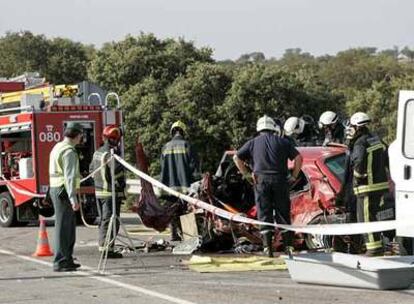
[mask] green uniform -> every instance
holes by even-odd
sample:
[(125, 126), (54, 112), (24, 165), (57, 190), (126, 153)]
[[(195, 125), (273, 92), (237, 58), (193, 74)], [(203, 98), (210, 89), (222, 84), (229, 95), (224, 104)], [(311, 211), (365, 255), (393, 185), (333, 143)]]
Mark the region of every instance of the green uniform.
[(74, 146), (70, 142), (66, 137), (63, 141), (55, 145), (51, 152), (49, 163), (50, 189), (50, 193), (55, 209), (55, 246), (54, 268), (64, 267), (73, 262), (73, 250), (76, 238), (76, 217), (71, 205), (77, 204), (77, 198), (76, 193), (80, 186), (79, 159)]

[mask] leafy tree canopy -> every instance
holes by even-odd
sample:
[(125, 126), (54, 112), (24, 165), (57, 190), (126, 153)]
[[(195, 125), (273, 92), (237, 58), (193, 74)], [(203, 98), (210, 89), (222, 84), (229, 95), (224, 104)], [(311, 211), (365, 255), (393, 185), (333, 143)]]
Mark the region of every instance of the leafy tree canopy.
[(58, 84), (65, 83), (75, 83), (84, 80), (87, 76), (88, 54), (93, 53), (93, 49), (67, 39), (60, 38), (48, 39), (43, 35), (35, 35), (27, 31), (14, 33), (7, 33), (4, 37), (0, 38), (0, 75), (3, 77), (13, 77), (28, 72), (37, 72), (46, 77), (48, 81)]
[(165, 86), (174, 81), (174, 79), (185, 73), (188, 66), (196, 62), (212, 62), (211, 54), (211, 50), (207, 48), (197, 49), (192, 42), (187, 42), (183, 39), (176, 40), (172, 39), (161, 40), (157, 38), (152, 34), (147, 34), (141, 33), (138, 37), (128, 36), (123, 41), (107, 43), (96, 54), (90, 65), (89, 74), (89, 78), (106, 89), (123, 93), (128, 90), (130, 86), (137, 84), (147, 77), (151, 77), (161, 82)]

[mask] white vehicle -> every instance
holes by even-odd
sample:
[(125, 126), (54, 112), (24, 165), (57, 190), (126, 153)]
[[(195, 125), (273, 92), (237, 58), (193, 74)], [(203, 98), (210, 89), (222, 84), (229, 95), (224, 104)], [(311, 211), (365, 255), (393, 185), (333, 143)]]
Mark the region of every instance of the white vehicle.
[(398, 224), (396, 233), (400, 236), (414, 237), (414, 91), (400, 91), (399, 97), (398, 112), (397, 134), (396, 139), (389, 147), (390, 170), (391, 176), (395, 184), (396, 196), (396, 219)]

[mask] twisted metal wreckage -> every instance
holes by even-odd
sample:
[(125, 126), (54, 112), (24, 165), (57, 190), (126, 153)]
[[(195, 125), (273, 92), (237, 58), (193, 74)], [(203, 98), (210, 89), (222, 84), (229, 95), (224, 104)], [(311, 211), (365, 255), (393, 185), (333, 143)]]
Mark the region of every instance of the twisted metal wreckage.
[[(193, 250), (250, 252), (260, 250), (261, 240), (258, 225), (264, 224), (275, 227), (277, 236), (274, 243), (276, 248), (282, 245), (280, 234), (285, 230), (292, 230), (296, 232), (295, 246), (299, 249), (305, 248), (312, 249), (335, 247), (336, 250), (355, 253), (361, 250), (360, 234), (368, 232), (394, 230), (393, 211), (387, 221), (371, 223), (348, 223), (352, 218), (346, 205), (339, 206), (335, 205), (339, 196), (346, 196), (344, 187), (346, 172), (344, 168), (346, 160), (346, 149), (342, 147), (308, 147), (299, 149), (305, 159), (299, 182), (291, 186), (292, 213), (292, 225), (283, 225), (275, 223), (264, 223), (257, 220), (252, 187), (243, 180), (231, 160), (234, 151), (226, 151), (214, 176), (206, 172), (201, 180), (193, 184), (189, 194), (185, 195), (169, 188), (148, 175), (148, 163), (141, 143), (137, 141), (136, 148), (137, 169), (115, 155), (116, 160), (141, 179), (141, 194), (137, 202), (137, 211), (144, 225), (159, 231), (166, 230), (175, 206), (166, 207), (159, 202), (153, 190), (153, 186), (188, 203), (188, 213), (194, 216), (198, 234), (194, 243), (194, 238), (189, 242), (193, 244)], [(385, 208), (391, 208), (388, 204)]]

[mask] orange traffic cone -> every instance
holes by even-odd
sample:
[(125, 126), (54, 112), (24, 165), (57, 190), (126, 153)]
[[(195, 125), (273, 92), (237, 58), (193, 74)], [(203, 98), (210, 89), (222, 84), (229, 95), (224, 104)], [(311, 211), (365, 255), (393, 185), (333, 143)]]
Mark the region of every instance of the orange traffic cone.
[(45, 219), (41, 217), (39, 221), (41, 221), (40, 222), (37, 247), (35, 253), (34, 252), (32, 256), (38, 256), (36, 257), (45, 256), (53, 256), (53, 253), (50, 248), (48, 240), (48, 235), (46, 229), (46, 224)]

